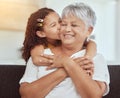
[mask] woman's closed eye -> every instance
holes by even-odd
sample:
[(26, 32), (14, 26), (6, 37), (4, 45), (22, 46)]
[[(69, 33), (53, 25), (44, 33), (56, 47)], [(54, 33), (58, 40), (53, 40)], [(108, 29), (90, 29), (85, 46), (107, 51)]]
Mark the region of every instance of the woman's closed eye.
[(71, 24), (72, 27), (80, 27), (80, 25), (76, 24)]

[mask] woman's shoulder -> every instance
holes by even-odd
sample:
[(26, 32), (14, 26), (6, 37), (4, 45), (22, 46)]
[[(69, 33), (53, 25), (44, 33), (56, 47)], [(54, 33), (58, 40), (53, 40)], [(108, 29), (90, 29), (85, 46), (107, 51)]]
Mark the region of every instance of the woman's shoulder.
[(107, 61), (103, 55), (99, 53), (98, 52), (94, 58), (93, 57), (94, 64), (97, 64), (101, 66), (103, 65), (103, 66), (107, 65)]
[(104, 56), (102, 55), (104, 54), (98, 53), (97, 53), (94, 58), (95, 59), (104, 59), (105, 60)]

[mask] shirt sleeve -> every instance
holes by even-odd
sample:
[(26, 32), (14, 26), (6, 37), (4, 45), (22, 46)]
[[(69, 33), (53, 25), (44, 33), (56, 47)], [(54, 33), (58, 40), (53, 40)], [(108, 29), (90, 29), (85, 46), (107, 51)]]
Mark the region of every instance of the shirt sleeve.
[[(39, 77), (39, 73), (38, 75), (39, 71), (39, 67), (33, 64), (32, 59), (31, 57), (30, 57), (27, 63), (24, 75), (23, 76), (20, 80), (19, 82), (20, 84), (24, 82), (26, 82), (30, 83), (38, 79)], [(53, 55), (53, 54), (49, 48), (47, 49), (45, 49), (44, 52), (46, 54)], [(42, 65), (41, 64), (41, 66), (42, 66)]]
[(37, 66), (35, 66), (32, 62), (32, 61), (31, 57), (30, 57), (27, 63), (25, 71), (23, 77), (21, 78), (19, 82), (20, 84), (24, 82), (26, 82), (30, 83), (36, 80), (37, 80), (37, 73), (38, 69)]
[(98, 81), (105, 82), (107, 86), (106, 91), (104, 94), (104, 95), (108, 94), (109, 90), (110, 77), (109, 74), (107, 63), (103, 56), (100, 54), (99, 54), (95, 56), (94, 61), (94, 72), (93, 79)]

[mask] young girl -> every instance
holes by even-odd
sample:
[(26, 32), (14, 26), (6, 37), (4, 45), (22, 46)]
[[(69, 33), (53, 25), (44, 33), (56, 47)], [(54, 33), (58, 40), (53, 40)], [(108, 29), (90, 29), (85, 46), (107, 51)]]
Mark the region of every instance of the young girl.
[[(44, 55), (43, 54), (45, 48), (50, 47), (52, 48), (53, 47), (60, 45), (60, 42), (58, 34), (60, 31), (60, 24), (61, 20), (59, 16), (54, 10), (46, 8), (43, 8), (39, 10), (31, 15), (28, 21), (24, 43), (23, 50), (23, 58), (25, 59), (26, 63), (31, 55), (34, 64), (37, 65), (50, 65), (52, 63), (53, 59), (53, 57)], [(83, 56), (85, 56), (84, 59), (80, 60), (79, 62), (83, 63), (81, 62), (83, 61), (85, 64), (87, 61), (89, 59), (85, 57), (89, 57), (91, 59), (95, 56), (96, 52), (96, 46), (95, 42), (90, 40), (86, 45), (85, 47), (87, 50), (86, 54)], [(45, 36), (43, 32), (47, 33), (46, 34)], [(77, 61), (79, 60), (78, 59), (74, 59)]]

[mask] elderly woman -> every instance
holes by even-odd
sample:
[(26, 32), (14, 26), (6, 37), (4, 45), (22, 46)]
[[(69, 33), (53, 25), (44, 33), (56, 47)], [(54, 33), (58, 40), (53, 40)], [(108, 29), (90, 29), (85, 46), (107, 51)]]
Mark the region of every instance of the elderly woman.
[[(30, 66), (27, 66), (26, 71), (23, 77), (20, 82), (21, 84), (20, 89), (20, 93), (22, 98), (74, 98), (101, 98), (101, 97), (109, 92), (109, 75), (107, 65), (102, 55), (101, 54), (97, 54), (94, 58), (93, 63), (94, 61), (94, 72), (92, 76), (92, 79), (73, 59), (77, 57), (81, 57), (85, 54), (86, 50), (82, 48), (86, 40), (90, 35), (93, 29), (96, 19), (96, 17), (94, 11), (88, 6), (82, 3), (78, 3), (80, 4), (73, 5), (69, 5), (63, 9), (62, 16), (61, 31), (59, 34), (60, 38), (63, 44), (52, 49), (45, 49), (45, 54), (51, 54), (55, 55), (55, 63), (48, 68), (45, 66), (39, 66), (39, 67), (32, 64), (32, 62), (31, 58), (29, 59), (28, 64)], [(47, 68), (48, 70), (45, 69)]]

